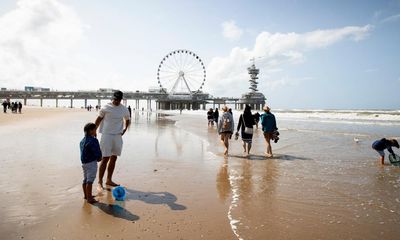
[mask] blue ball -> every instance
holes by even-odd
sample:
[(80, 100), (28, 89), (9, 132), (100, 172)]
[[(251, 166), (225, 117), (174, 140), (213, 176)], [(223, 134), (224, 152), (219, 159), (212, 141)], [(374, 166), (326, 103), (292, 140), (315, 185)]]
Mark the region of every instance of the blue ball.
[(115, 200), (120, 201), (124, 201), (125, 199), (126, 193), (124, 188), (120, 186), (115, 187), (112, 191), (112, 194), (115, 199)]

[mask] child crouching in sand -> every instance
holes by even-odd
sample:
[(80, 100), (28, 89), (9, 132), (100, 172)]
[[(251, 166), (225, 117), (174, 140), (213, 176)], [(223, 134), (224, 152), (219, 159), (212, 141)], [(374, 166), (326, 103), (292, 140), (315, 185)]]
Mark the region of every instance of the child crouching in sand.
[(92, 195), (92, 186), (97, 174), (97, 162), (101, 161), (102, 155), (99, 143), (96, 137), (96, 125), (93, 123), (89, 123), (84, 126), (84, 131), (85, 135), (83, 139), (81, 140), (80, 145), (81, 159), (84, 177), (82, 186), (83, 190), (84, 196), (88, 203), (92, 204), (97, 202)]

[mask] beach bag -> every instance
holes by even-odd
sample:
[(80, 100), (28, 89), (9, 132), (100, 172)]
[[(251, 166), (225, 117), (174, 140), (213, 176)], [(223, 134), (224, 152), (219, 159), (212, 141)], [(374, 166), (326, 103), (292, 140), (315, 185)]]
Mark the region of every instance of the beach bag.
[(232, 125), (230, 124), (232, 124), (229, 118), (229, 117), (224, 114), (223, 117), (222, 130), (225, 131), (231, 131), (232, 128), (231, 127)]
[(390, 161), (392, 165), (396, 166), (400, 166), (400, 156), (396, 154), (395, 155), (394, 157), (391, 153), (389, 156), (389, 161)]
[(253, 128), (251, 128), (247, 127), (244, 120), (243, 115), (241, 115), (241, 116), (243, 123), (243, 124), (245, 128), (244, 129), (244, 133), (249, 134), (253, 134)]

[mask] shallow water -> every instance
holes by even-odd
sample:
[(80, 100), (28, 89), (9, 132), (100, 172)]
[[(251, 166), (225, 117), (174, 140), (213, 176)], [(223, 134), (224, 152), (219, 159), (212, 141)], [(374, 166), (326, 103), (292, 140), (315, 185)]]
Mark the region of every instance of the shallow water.
[[(400, 168), (388, 165), (383, 167), (378, 164), (377, 155), (370, 147), (372, 141), (385, 136), (400, 136), (400, 129), (394, 126), (370, 125), (353, 125), (320, 121), (278, 120), (281, 136), (279, 143), (273, 145), (275, 156), (272, 160), (263, 157), (264, 148), (262, 135), (259, 130), (254, 136), (253, 156), (245, 157), (241, 154), (242, 149), (240, 141), (231, 141), (231, 154), (220, 166), (216, 186), (222, 199), (230, 204), (227, 216), (231, 223), (233, 232), (240, 238), (247, 239), (283, 239), (396, 239), (400, 233), (398, 226), (400, 219)], [(200, 125), (194, 127), (186, 122), (194, 121), (191, 116), (177, 124), (195, 133), (213, 143), (209, 149), (219, 156), (223, 148), (218, 145), (215, 129), (206, 129), (204, 120)], [(355, 143), (354, 138), (359, 139)]]
[[(400, 168), (387, 165), (383, 167), (378, 164), (377, 154), (369, 148), (372, 141), (383, 136), (400, 137), (398, 127), (377, 125), (356, 125), (292, 119), (278, 120), (282, 140), (273, 145), (275, 157), (269, 160), (263, 156), (264, 146), (262, 134), (257, 130), (254, 136), (253, 156), (243, 157), (240, 141), (231, 140), (231, 149), (229, 158), (224, 158), (215, 128), (208, 128), (203, 117), (191, 115), (179, 115), (166, 118), (160, 114), (135, 113), (130, 131), (124, 136), (123, 156), (118, 160), (115, 176), (127, 189), (127, 202), (115, 203), (108, 191), (99, 196), (101, 203), (98, 207), (82, 206), (80, 183), (81, 177), (78, 143), (82, 136), (82, 125), (95, 119), (95, 113), (72, 113), (66, 118), (55, 120), (47, 120), (4, 128), (0, 127), (1, 136), (6, 140), (0, 146), (0, 150), (3, 154), (0, 160), (0, 189), (4, 193), (1, 198), (3, 205), (0, 211), (0, 233), (11, 238), (44, 239), (51, 237), (64, 240), (66, 236), (78, 236), (90, 239), (105, 238), (109, 235), (129, 239), (139, 236), (143, 239), (203, 239), (396, 239), (400, 232), (398, 226), (400, 219)], [(356, 144), (354, 137), (360, 139)]]

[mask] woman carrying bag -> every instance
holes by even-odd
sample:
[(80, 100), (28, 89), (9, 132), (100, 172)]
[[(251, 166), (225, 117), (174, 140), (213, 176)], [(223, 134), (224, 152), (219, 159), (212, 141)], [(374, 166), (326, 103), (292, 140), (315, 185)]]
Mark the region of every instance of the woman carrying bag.
[(241, 136), (243, 143), (244, 153), (248, 155), (250, 154), (250, 151), (252, 146), (253, 130), (253, 126), (255, 125), (255, 121), (253, 116), (251, 112), (251, 107), (247, 104), (242, 115), (240, 115), (236, 135), (237, 138), (239, 134), (239, 130), (241, 130)]

